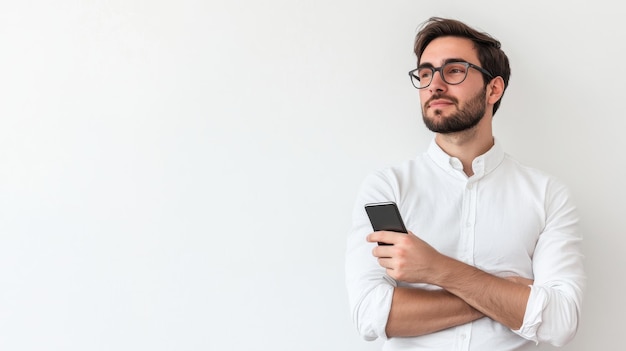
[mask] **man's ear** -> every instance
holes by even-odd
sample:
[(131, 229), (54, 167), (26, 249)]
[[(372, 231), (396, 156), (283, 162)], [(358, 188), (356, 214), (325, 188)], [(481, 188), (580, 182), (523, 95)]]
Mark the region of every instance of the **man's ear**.
[(503, 78), (499, 76), (494, 78), (493, 78), (487, 86), (487, 98), (488, 103), (492, 104), (492, 105), (496, 103), (502, 96), (504, 92), (505, 86)]

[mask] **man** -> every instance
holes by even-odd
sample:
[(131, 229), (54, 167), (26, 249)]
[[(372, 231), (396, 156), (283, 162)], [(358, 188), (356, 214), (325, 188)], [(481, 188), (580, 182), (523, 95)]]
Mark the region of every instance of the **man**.
[[(365, 180), (359, 193), (353, 215), (353, 226), (347, 242), (346, 267), (347, 286), (354, 322), (366, 340), (385, 339), (384, 350), (519, 350), (529, 348), (540, 342), (561, 346), (573, 339), (578, 327), (585, 278), (577, 214), (566, 187), (556, 179), (539, 171), (519, 164), (504, 152), (500, 143), (492, 134), (492, 120), (507, 86), (510, 74), (508, 59), (497, 40), (456, 20), (431, 17), (416, 35), (415, 50), (418, 66), (409, 73), (419, 93), (424, 123), (435, 135), (427, 151), (422, 155), (403, 164), (374, 173)], [(364, 210), (365, 203), (396, 201), (409, 233), (405, 234), (385, 231), (374, 232)], [(376, 245), (377, 241), (392, 245)]]

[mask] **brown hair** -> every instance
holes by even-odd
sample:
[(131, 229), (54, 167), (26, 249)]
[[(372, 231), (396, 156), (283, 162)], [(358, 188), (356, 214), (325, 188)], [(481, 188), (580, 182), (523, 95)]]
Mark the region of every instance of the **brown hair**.
[[(450, 36), (466, 38), (472, 40), (477, 51), (480, 64), (483, 68), (491, 73), (495, 77), (500, 76), (504, 81), (504, 88), (506, 91), (511, 73), (508, 58), (501, 48), (500, 42), (487, 33), (481, 32), (457, 20), (436, 17), (432, 17), (424, 22), (416, 36), (414, 46), (414, 51), (417, 57), (418, 65), (422, 54), (428, 44), (435, 39), (441, 37)], [(501, 99), (494, 104), (493, 111), (494, 115), (500, 105)], [(483, 74), (485, 81), (485, 85), (490, 80), (489, 77)]]

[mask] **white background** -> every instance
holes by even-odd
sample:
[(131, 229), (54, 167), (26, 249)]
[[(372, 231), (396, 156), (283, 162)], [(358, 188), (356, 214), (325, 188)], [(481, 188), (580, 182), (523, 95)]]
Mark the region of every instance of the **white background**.
[(507, 151), (520, 161), (552, 173), (571, 186), (583, 217), (588, 286), (579, 335), (564, 350), (617, 350), (623, 343), (625, 240), (624, 84), (626, 80), (624, 11), (615, 1), (374, 1), (370, 0), (166, 1), (0, 1), (0, 350), (378, 350), (381, 343), (361, 340), (351, 322), (344, 285), (343, 256), (356, 189), (367, 173), (421, 154), (432, 137), (422, 124), (417, 93), (406, 75), (414, 67), (413, 38), (420, 23), (434, 15), (458, 18), (498, 37), (511, 60), (513, 76), (495, 120), (495, 133)]

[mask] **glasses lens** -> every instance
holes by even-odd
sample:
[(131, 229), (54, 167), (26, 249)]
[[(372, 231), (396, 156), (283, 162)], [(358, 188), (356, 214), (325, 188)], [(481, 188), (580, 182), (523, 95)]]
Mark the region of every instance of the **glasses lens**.
[(468, 69), (468, 65), (465, 63), (457, 63), (453, 62), (447, 64), (442, 67), (442, 71), (444, 80), (449, 84), (458, 84), (464, 81), (466, 77)]
[(425, 87), (429, 85), (431, 80), (432, 80), (433, 72), (432, 68), (420, 68), (420, 69), (412, 71), (410, 75), (413, 84), (417, 89)]

